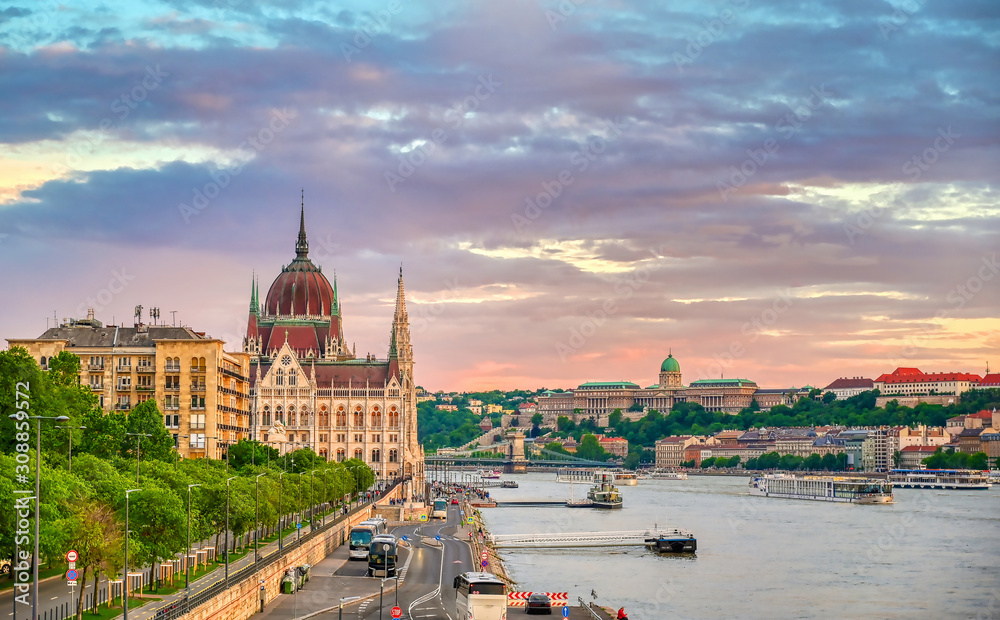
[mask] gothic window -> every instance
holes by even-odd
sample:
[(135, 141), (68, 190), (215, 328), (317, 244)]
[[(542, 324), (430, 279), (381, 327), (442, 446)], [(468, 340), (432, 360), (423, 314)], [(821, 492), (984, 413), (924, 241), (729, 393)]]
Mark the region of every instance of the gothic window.
[(285, 422), (284, 413), (282, 408), (280, 405), (276, 407), (275, 418), (276, 423), (284, 424)]
[(303, 407), (299, 414), (300, 418), (300, 425), (307, 426), (312, 424), (309, 413), (306, 407)]
[(375, 406), (371, 414), (371, 428), (381, 428), (381, 412), (377, 406)]
[(271, 414), (269, 406), (265, 406), (263, 410), (262, 421), (263, 426), (270, 426), (271, 422)]
[(320, 412), (320, 416), (319, 423), (320, 427), (325, 428), (329, 428), (330, 424), (330, 417), (328, 412), (326, 406), (322, 406)]
[(288, 426), (298, 426), (298, 418), (296, 414), (295, 407), (291, 405), (288, 410)]
[(346, 458), (346, 450), (342, 448), (338, 448), (336, 454), (336, 459), (338, 462), (342, 462), (347, 459)]
[(391, 406), (388, 415), (388, 426), (391, 428), (398, 428), (399, 424), (399, 413), (395, 406)]
[(293, 370), (289, 370), (288, 377), (288, 385), (291, 386), (296, 386), (297, 379), (297, 375)]
[(353, 425), (359, 428), (364, 426), (364, 417), (360, 407), (356, 407), (353, 417)]
[(393, 449), (389, 450), (389, 461), (390, 463), (394, 463), (398, 462), (398, 452), (396, 449)]
[(347, 426), (347, 420), (346, 413), (342, 405), (337, 409), (336, 418), (336, 427), (343, 428)]
[(359, 460), (363, 459), (363, 453), (361, 449), (355, 449), (353, 458)]
[(371, 461), (372, 463), (376, 463), (380, 462), (380, 459), (381, 453), (379, 449), (373, 449), (371, 453)]
[(283, 369), (279, 368), (275, 371), (275, 377), (274, 381), (275, 385), (280, 386), (284, 386), (284, 373)]

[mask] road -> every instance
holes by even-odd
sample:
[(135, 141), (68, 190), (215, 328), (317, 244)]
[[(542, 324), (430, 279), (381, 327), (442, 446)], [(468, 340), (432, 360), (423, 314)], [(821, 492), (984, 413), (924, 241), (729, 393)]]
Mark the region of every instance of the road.
[[(386, 593), (380, 610), (379, 596), (354, 607), (344, 609), (343, 617), (361, 620), (389, 620), (398, 593), (398, 603), (403, 612), (403, 618), (412, 620), (437, 619), (456, 620), (455, 595), (451, 585), (456, 575), (474, 568), (469, 544), (460, 538), (465, 532), (459, 533), (460, 515), (459, 506), (450, 506), (448, 518), (445, 522), (437, 521), (394, 528), (391, 532), (399, 538), (405, 535), (411, 544), (405, 559), (401, 556), (400, 561), (404, 563), (405, 570), (401, 570), (401, 584), (398, 592)], [(366, 569), (360, 562), (347, 564), (337, 572), (337, 576), (347, 576), (355, 572), (362, 576)], [(440, 547), (424, 542), (427, 538), (433, 542), (440, 535)], [(320, 616), (324, 618), (337, 618), (336, 612)]]

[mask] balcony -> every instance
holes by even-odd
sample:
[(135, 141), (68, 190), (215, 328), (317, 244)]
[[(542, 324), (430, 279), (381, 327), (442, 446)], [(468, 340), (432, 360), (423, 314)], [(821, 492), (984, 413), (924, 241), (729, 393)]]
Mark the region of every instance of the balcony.
[(105, 369), (104, 365), (102, 364), (100, 365), (89, 365), (86, 369), (91, 373), (103, 373)]
[(140, 386), (136, 386), (136, 390), (142, 392), (150, 392), (154, 391), (155, 388), (153, 386), (143, 385), (138, 385)]
[(155, 373), (156, 369), (154, 365), (140, 365), (136, 367), (136, 372), (143, 373)]
[(191, 370), (192, 373), (205, 373), (206, 371), (206, 367), (204, 366), (192, 366), (190, 370)]
[(181, 369), (179, 365), (169, 365), (169, 364), (164, 367), (165, 372), (180, 372)]
[(206, 409), (205, 405), (201, 404), (203, 405), (192, 405), (189, 410), (196, 411), (202, 411), (206, 410)]
[(179, 410), (180, 408), (179, 404), (171, 404), (169, 403), (164, 405), (164, 410)]
[(118, 365), (116, 368), (117, 372), (130, 372), (133, 370), (132, 369), (131, 365)]
[(125, 403), (120, 402), (115, 404), (115, 409), (121, 411), (127, 411), (131, 410), (131, 404), (128, 402), (123, 402)]
[(167, 391), (178, 391), (180, 390), (180, 386), (176, 384), (167, 384), (164, 389)]
[(191, 391), (196, 392), (203, 392), (207, 389), (205, 384), (199, 384), (195, 383), (197, 384), (191, 384)]

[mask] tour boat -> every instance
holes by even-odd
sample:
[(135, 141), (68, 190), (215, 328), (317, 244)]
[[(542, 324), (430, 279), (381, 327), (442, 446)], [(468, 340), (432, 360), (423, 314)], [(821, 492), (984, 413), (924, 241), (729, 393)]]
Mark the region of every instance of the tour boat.
[(480, 477), (483, 479), (500, 479), (502, 475), (502, 471), (498, 469), (492, 470), (484, 470), (480, 472)]
[(884, 504), (893, 502), (892, 482), (879, 479), (825, 476), (796, 476), (789, 474), (769, 474), (750, 478), (748, 485), (749, 494), (757, 496), (866, 504)]
[(591, 468), (590, 469), (574, 468), (561, 468), (557, 470), (556, 481), (562, 483), (593, 483), (595, 476), (595, 470)]
[(669, 530), (655, 532), (655, 533), (646, 532), (645, 544), (646, 548), (659, 553), (694, 553), (697, 549), (697, 540), (691, 532), (674, 528)]
[(898, 469), (892, 471), (889, 476), (889, 480), (897, 487), (903, 488), (924, 489), (973, 490), (985, 490), (991, 488), (991, 482), (988, 473), (976, 470), (906, 470)]
[(614, 483), (629, 486), (636, 486), (638, 478), (636, 473), (625, 471), (614, 471)]
[(680, 480), (684, 480), (688, 479), (687, 473), (682, 472), (653, 470), (648, 474), (651, 479)]

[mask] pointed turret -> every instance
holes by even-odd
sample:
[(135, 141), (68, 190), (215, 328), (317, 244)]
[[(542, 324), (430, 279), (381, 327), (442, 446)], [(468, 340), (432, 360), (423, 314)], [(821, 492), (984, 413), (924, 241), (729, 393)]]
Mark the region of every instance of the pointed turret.
[(339, 304), (337, 286), (337, 279), (336, 272), (334, 272), (333, 293), (333, 298), (332, 302), (331, 315), (339, 315)]
[(296, 244), (296, 258), (299, 260), (306, 260), (308, 257), (308, 252), (309, 248), (306, 235), (304, 220), (304, 189), (302, 195), (302, 201), (300, 213), (300, 228)]

